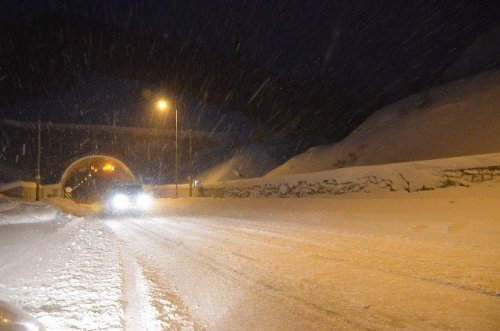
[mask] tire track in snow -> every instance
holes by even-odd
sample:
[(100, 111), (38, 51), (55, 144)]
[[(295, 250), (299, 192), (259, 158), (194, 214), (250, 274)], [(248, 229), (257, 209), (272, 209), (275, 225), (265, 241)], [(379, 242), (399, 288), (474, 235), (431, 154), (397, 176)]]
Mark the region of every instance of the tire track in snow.
[[(126, 243), (119, 239), (120, 245), (121, 257), (123, 269), (124, 315), (125, 330), (198, 330), (202, 329), (189, 315), (178, 299), (166, 289), (160, 285), (158, 280), (159, 276), (153, 271), (149, 270), (141, 260), (136, 258), (128, 248)], [(117, 224), (112, 222), (107, 222), (107, 224), (112, 230), (116, 229)]]
[[(352, 270), (356, 269), (379, 273), (392, 277), (436, 285), (440, 287), (464, 291), (491, 297), (499, 297), (495, 292), (485, 293), (479, 288), (468, 288), (459, 283), (454, 283), (439, 279), (425, 278), (424, 274), (411, 274), (390, 269), (385, 269), (376, 263), (366, 264), (363, 260), (344, 258), (336, 252), (330, 250), (324, 251), (325, 247), (317, 242), (306, 240), (306, 246), (304, 239), (310, 235), (304, 235), (300, 237), (285, 235), (278, 233), (253, 229), (240, 229), (240, 225), (232, 226), (205, 219), (199, 220), (190, 218), (180, 219), (173, 218), (168, 220), (168, 226), (159, 219), (146, 224), (138, 223), (133, 225), (141, 232), (147, 232), (152, 241), (162, 240), (163, 245), (176, 249), (184, 256), (227, 279), (240, 280), (240, 284), (248, 285), (245, 281), (250, 281), (270, 291), (279, 297), (292, 299), (318, 311), (324, 310), (326, 314), (333, 313), (329, 318), (345, 315), (342, 309), (338, 310), (329, 305), (325, 306), (311, 297), (304, 297), (299, 293), (294, 293), (293, 283), (288, 284), (278, 277), (266, 279), (256, 278), (252, 271), (236, 267), (227, 258), (229, 244), (244, 246), (246, 242), (263, 245), (285, 252), (290, 251), (302, 253), (348, 267)], [(385, 311), (377, 311), (378, 318), (384, 317), (385, 322), (379, 325), (391, 325), (395, 327), (404, 327), (407, 319)], [(350, 327), (363, 328), (366, 323), (356, 318), (352, 320), (345, 320)], [(360, 247), (348, 245), (340, 250), (342, 255), (347, 250), (361, 255)], [(256, 261), (252, 268), (262, 268), (263, 264)], [(223, 249), (216, 254), (209, 253), (214, 249)], [(437, 324), (433, 327), (444, 327), (446, 324)], [(397, 263), (402, 263), (406, 266), (403, 260)], [(388, 258), (395, 258), (391, 254)]]
[[(193, 249), (179, 241), (173, 241), (159, 234), (164, 233), (169, 229), (163, 228), (159, 231), (154, 231), (140, 224), (134, 222), (129, 224), (151, 239), (152, 242), (159, 242), (165, 247), (177, 248), (182, 247), (181, 254), (186, 258), (218, 275), (224, 279), (233, 281), (247, 288), (254, 288), (256, 287), (266, 291), (265, 297), (269, 300), (270, 296), (282, 304), (287, 300), (295, 303), (291, 304), (295, 309), (296, 314), (308, 319), (312, 318), (310, 313), (313, 312), (315, 319), (324, 319), (327, 324), (335, 323), (335, 326), (345, 328), (368, 329), (367, 327), (349, 319), (338, 312), (310, 301), (300, 296), (285, 292), (282, 288), (276, 286), (261, 279), (254, 278), (249, 274), (241, 271), (227, 264), (221, 263), (208, 254)], [(309, 312), (304, 312), (302, 308), (307, 309)]]
[(13, 302), (34, 316), (49, 330), (121, 330), (123, 311), (119, 301), (121, 297), (119, 255), (117, 244), (111, 231), (102, 225), (82, 219), (77, 219), (55, 232), (44, 236), (44, 244), (23, 255), (7, 274), (2, 274), (9, 290), (8, 300)]
[[(335, 257), (335, 252), (329, 247), (318, 242), (308, 242), (303, 239), (288, 235), (284, 235), (277, 232), (272, 232), (267, 229), (263, 231), (256, 228), (257, 227), (262, 228), (262, 222), (248, 221), (253, 223), (256, 227), (250, 228), (245, 224), (236, 226), (217, 223), (204, 222), (204, 227), (214, 229), (215, 231), (203, 231), (199, 229), (192, 229), (199, 232), (199, 236), (204, 238), (211, 233), (223, 231), (230, 233), (232, 237), (236, 237), (256, 243), (262, 243), (263, 238), (267, 239), (267, 244), (282, 249), (286, 248), (304, 252), (308, 254), (320, 251), (327, 252), (317, 256), (319, 257), (337, 263), (379, 272), (387, 274), (406, 278), (461, 290), (471, 291), (478, 294), (496, 297), (500, 297), (500, 293), (497, 289), (487, 288), (463, 284), (455, 281), (424, 276), (408, 272), (401, 272), (379, 267), (373, 264), (369, 265), (365, 263), (352, 261), (349, 259)], [(386, 258), (399, 261), (399, 263), (403, 264), (412, 259), (408, 256), (403, 256), (399, 258), (392, 253), (370, 247), (369, 250), (372, 255), (378, 254), (380, 258)], [(356, 246), (343, 248), (353, 252), (359, 253), (365, 248)], [(274, 228), (274, 230), (283, 230), (279, 225), (274, 224), (268, 228)], [(438, 265), (440, 261), (426, 261), (427, 266), (432, 263)], [(305, 243), (312, 246), (309, 250), (305, 250)], [(241, 223), (245, 223), (246, 219), (235, 219)], [(309, 230), (300, 229), (300, 231), (305, 231), (312, 232)], [(180, 223), (174, 222), (180, 227)], [(223, 220), (227, 217), (221, 217)], [(457, 267), (451, 269), (457, 270)]]
[(124, 315), (125, 330), (162, 330), (161, 321), (158, 320), (159, 313), (152, 304), (151, 292), (139, 266), (134, 260), (122, 251), (121, 256), (123, 269)]

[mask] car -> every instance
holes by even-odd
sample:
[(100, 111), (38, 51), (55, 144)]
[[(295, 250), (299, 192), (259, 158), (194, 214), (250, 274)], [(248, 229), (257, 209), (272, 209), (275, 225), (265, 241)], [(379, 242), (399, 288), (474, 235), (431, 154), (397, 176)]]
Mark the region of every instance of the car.
[(143, 214), (148, 212), (151, 210), (153, 203), (153, 199), (151, 195), (145, 192), (141, 183), (122, 181), (118, 181), (111, 184), (104, 197), (103, 208), (103, 212), (106, 214), (118, 215), (116, 214)]
[(10, 331), (25, 330), (42, 331), (46, 330), (44, 326), (37, 320), (26, 312), (10, 303), (9, 302), (0, 300), (0, 330)]

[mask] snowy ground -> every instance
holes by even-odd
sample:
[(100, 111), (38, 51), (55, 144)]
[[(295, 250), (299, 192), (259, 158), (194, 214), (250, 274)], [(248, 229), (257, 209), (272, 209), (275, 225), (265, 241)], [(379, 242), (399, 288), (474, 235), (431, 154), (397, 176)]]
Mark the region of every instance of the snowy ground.
[(105, 229), (102, 225), (82, 219), (74, 219), (62, 223), (60, 218), (55, 220), (34, 224), (10, 224), (0, 226), (0, 297), (21, 307), (45, 325), (48, 330), (76, 329), (85, 330), (108, 329), (121, 329), (122, 321), (121, 261), (117, 242), (107, 234)]
[(163, 200), (157, 215), (139, 218), (127, 217), (103, 219), (93, 216), (70, 218), (61, 213), (40, 223), (25, 224), (12, 217), (13, 206), (22, 211), (19, 202), (1, 200), (0, 220), (15, 219), (17, 224), (0, 224), (0, 300), (12, 302), (37, 318), (50, 330), (79, 329), (83, 330), (116, 329), (140, 330), (185, 329), (363, 329), (439, 329), (448, 328), (471, 329), (497, 329), (500, 325), (500, 216), (498, 209), (500, 186), (495, 182), (485, 182), (469, 187), (453, 187), (440, 190), (413, 193), (347, 194), (335, 198), (203, 199)]

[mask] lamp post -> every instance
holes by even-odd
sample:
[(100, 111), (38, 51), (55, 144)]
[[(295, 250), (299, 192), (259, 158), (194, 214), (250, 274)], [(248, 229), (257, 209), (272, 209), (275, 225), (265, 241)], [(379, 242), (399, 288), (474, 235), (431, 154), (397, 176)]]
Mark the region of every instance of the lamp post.
[[(178, 198), (178, 144), (178, 111), (176, 106), (174, 102), (175, 118), (175, 180), (176, 198)], [(166, 100), (162, 98), (163, 99), (159, 99), (156, 103), (156, 107), (159, 111), (163, 113), (165, 111), (169, 108), (169, 102)]]
[(36, 187), (35, 198), (38, 202), (41, 198), (40, 190), (41, 180), (41, 122), (42, 121), (38, 120), (37, 125), (38, 130), (37, 141), (37, 163), (35, 179), (36, 183)]

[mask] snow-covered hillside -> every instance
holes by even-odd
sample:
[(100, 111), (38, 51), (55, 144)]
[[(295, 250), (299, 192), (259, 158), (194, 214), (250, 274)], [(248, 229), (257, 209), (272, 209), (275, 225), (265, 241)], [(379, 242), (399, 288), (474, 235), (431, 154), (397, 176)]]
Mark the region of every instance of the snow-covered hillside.
[(271, 177), (289, 174), (312, 172), (347, 167), (390, 163), (492, 153), (500, 152), (500, 71), (490, 71), (469, 78), (444, 85), (409, 97), (379, 110), (341, 142), (327, 146), (314, 147), (302, 154), (295, 157), (268, 173), (265, 177)]
[(278, 161), (265, 151), (264, 146), (249, 145), (244, 147), (239, 148), (232, 152), (230, 157), (201, 173), (197, 178), (201, 179), (203, 183), (214, 183), (237, 179), (257, 177), (261, 176), (278, 165)]

